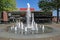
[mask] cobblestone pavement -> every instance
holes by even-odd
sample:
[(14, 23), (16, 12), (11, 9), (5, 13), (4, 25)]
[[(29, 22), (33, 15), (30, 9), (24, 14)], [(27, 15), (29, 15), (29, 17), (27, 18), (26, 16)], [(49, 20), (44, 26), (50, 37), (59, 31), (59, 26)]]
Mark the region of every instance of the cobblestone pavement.
[[(43, 38), (39, 38), (27, 39), (19, 39), (7, 38), (1, 38), (0, 36), (0, 40), (60, 40), (60, 35), (51, 37)], [(47, 26), (52, 27), (60, 28), (60, 24), (52, 23), (54, 24), (46, 24)], [(0, 28), (5, 28), (11, 25), (13, 25), (13, 23), (11, 24), (0, 24)]]

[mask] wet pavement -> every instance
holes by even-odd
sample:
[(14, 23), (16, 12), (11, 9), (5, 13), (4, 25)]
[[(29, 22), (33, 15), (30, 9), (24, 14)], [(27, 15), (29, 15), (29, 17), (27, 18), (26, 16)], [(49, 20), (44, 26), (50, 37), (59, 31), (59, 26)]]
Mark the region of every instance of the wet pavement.
[[(13, 36), (13, 38), (11, 36), (13, 35), (9, 34), (3, 32), (3, 34), (7, 34), (2, 36), (1, 38), (1, 35), (2, 33), (0, 33), (0, 40), (60, 40), (60, 24), (53, 23), (53, 24), (44, 24), (55, 29), (55, 28), (59, 30), (57, 31), (55, 33), (49, 34), (49, 33), (48, 34), (40, 34), (40, 36), (39, 35), (25, 36), (25, 39), (24, 36), (21, 35), (20, 36), (15, 34), (15, 36)], [(0, 29), (5, 28), (11, 25), (13, 25), (13, 23), (12, 24), (0, 24)], [(10, 35), (7, 38), (6, 35)], [(54, 34), (55, 36), (53, 36)], [(4, 38), (3, 36), (5, 36)], [(51, 35), (49, 36), (49, 35)], [(57, 32), (58, 32), (58, 33)], [(56, 35), (55, 34), (56, 34)], [(16, 36), (17, 36), (17, 37)], [(33, 36), (34, 36), (34, 37)], [(16, 37), (16, 38), (15, 37)]]

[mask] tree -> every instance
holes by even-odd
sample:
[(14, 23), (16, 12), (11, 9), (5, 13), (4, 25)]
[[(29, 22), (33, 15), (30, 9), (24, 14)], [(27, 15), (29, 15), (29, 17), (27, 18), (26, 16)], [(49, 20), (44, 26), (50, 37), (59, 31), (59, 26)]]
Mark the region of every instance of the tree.
[(57, 24), (59, 21), (59, 14), (60, 4), (60, 0), (41, 0), (41, 2), (40, 0), (38, 4), (39, 8), (40, 8), (46, 12), (53, 10), (51, 11), (56, 10), (57, 10)]
[(0, 11), (12, 11), (17, 9), (16, 6), (16, 0), (0, 0)]

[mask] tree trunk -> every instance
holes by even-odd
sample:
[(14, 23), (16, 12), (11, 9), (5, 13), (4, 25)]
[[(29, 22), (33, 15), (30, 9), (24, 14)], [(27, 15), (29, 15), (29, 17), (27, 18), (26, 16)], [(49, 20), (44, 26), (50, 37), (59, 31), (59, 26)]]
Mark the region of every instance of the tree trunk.
[(59, 8), (57, 8), (57, 23), (59, 23)]

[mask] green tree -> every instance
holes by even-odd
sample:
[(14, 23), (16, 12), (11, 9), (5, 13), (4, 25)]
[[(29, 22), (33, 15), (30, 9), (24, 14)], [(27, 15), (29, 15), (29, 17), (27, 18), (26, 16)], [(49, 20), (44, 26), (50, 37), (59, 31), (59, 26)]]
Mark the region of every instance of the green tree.
[(57, 10), (57, 24), (59, 21), (59, 14), (60, 4), (60, 0), (40, 0), (38, 4), (39, 8), (40, 8), (46, 12), (53, 10), (51, 11), (56, 10)]
[(12, 11), (17, 9), (16, 6), (16, 0), (0, 0), (0, 11)]

